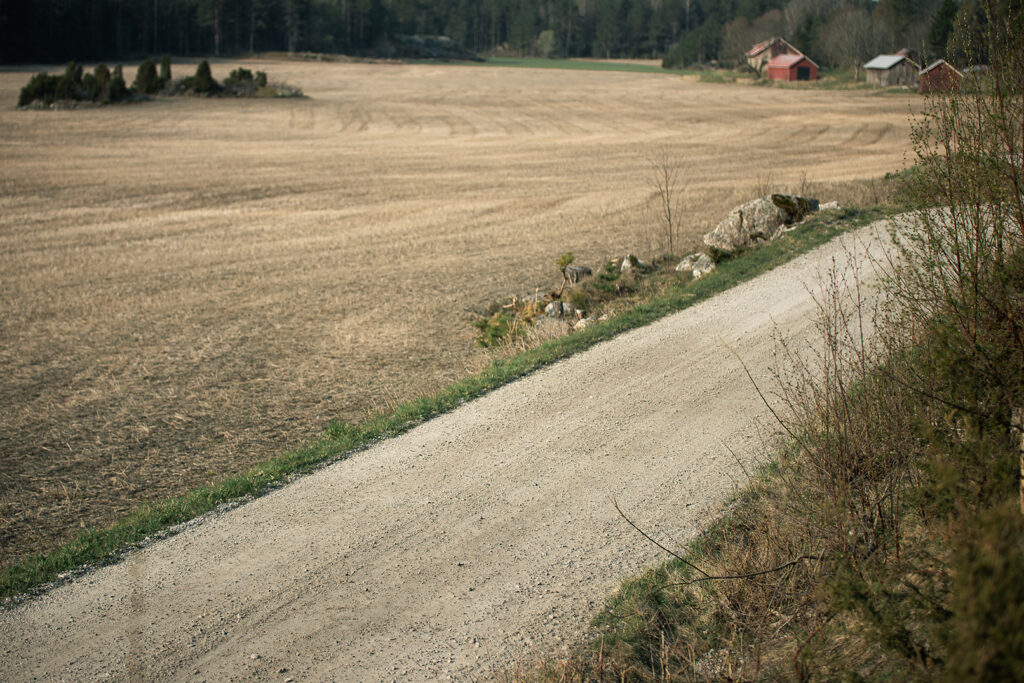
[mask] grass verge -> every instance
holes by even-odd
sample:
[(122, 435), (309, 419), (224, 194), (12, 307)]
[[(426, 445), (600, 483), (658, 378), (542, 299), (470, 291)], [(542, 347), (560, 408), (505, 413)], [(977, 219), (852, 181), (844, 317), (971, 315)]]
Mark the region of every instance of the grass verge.
[[(826, 304), (825, 341), (832, 376), (808, 391), (809, 374), (801, 370), (786, 379), (780, 392), (791, 438), (732, 504), (729, 510), (672, 559), (622, 584), (593, 622), (600, 635), (568, 656), (543, 660), (534, 670), (512, 674), (512, 680), (575, 682), (769, 680), (1020, 680), (1024, 673), (1024, 585), (1024, 496), (1019, 495), (1022, 432), (1010, 426), (1009, 406), (1019, 405), (1021, 345), (1015, 340), (1003, 345), (999, 370), (1007, 379), (1005, 387), (957, 359), (949, 365), (950, 320), (939, 320), (932, 332), (880, 357), (847, 345), (845, 312)], [(1020, 321), (1020, 293), (1024, 291), (1024, 257), (1009, 265), (1016, 274), (1014, 316)], [(1000, 334), (1001, 319), (982, 321), (987, 341)], [(928, 376), (927, 392), (908, 381), (924, 371)], [(901, 343), (913, 337), (901, 329)], [(837, 368), (850, 361), (861, 368)]]
[(443, 413), (544, 366), (574, 354), (631, 329), (639, 327), (686, 308), (770, 270), (846, 232), (883, 217), (881, 209), (859, 210), (848, 209), (814, 215), (782, 239), (720, 263), (715, 271), (701, 280), (671, 288), (615, 317), (574, 334), (549, 341), (508, 358), (497, 358), (479, 374), (462, 379), (443, 391), (399, 405), (393, 411), (373, 416), (355, 424), (332, 423), (319, 440), (259, 464), (242, 473), (158, 504), (141, 506), (110, 527), (87, 530), (55, 551), (30, 557), (5, 569), (0, 574), (0, 598), (8, 598), (36, 590), (65, 573), (84, 566), (117, 562), (123, 551), (153, 535), (211, 511), (224, 504), (260, 495), (280, 486), (291, 477), (346, 457), (378, 440), (402, 434), (420, 422)]

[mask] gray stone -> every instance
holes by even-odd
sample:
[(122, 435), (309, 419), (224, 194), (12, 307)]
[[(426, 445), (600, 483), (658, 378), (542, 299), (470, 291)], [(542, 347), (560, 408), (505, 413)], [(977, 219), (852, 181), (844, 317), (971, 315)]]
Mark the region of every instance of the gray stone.
[(783, 232), (785, 226), (800, 220), (809, 213), (818, 210), (818, 200), (779, 194), (774, 194), (769, 196), (756, 199), (734, 208), (729, 214), (715, 229), (704, 236), (704, 243), (716, 252), (727, 254), (749, 247), (761, 241), (770, 241)]
[(699, 279), (711, 272), (716, 268), (716, 264), (713, 258), (707, 254), (701, 254), (693, 266), (692, 273), (694, 279)]
[(678, 272), (687, 272), (691, 273), (694, 279), (698, 279), (715, 269), (716, 264), (713, 258), (707, 253), (698, 252), (689, 255), (682, 260), (677, 266), (675, 270)]
[(698, 259), (703, 255), (701, 252), (696, 252), (686, 256), (675, 268), (676, 272), (691, 272)]
[(639, 258), (632, 254), (628, 254), (622, 259), (621, 270), (623, 272), (634, 270), (643, 271), (648, 269), (647, 264), (643, 263)]
[(570, 303), (558, 301), (552, 301), (545, 308), (545, 313), (548, 317), (557, 318), (562, 318), (574, 316), (576, 310), (574, 306)]
[(592, 271), (589, 267), (576, 265), (568, 265), (565, 270), (565, 274), (569, 282), (573, 284), (578, 283), (583, 278), (592, 274)]

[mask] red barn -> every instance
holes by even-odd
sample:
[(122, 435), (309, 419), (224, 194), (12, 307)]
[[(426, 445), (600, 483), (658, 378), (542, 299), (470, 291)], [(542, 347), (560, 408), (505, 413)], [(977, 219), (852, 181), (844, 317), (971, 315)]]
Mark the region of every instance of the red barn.
[(797, 55), (783, 54), (775, 57), (767, 64), (766, 69), (767, 77), (772, 80), (795, 81), (804, 81), (817, 80), (819, 68), (817, 64), (804, 55)]
[(803, 53), (784, 39), (779, 37), (773, 37), (769, 39), (758, 43), (745, 53), (747, 64), (760, 74), (767, 63), (772, 59), (781, 54), (802, 55)]
[(934, 92), (948, 92), (960, 89), (963, 74), (944, 60), (939, 59), (921, 71), (919, 77), (919, 92), (923, 94)]

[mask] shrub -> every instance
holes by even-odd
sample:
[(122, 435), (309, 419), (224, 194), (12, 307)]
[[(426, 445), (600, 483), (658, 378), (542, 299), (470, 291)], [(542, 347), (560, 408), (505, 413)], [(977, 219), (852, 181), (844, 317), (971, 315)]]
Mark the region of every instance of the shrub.
[(109, 89), (111, 78), (111, 74), (110, 70), (106, 65), (101, 63), (95, 66), (92, 83), (93, 90), (91, 96), (94, 101), (102, 102), (109, 101)]
[(113, 70), (108, 87), (106, 101), (113, 103), (119, 102), (127, 98), (130, 94), (123, 76), (123, 70), (121, 65), (116, 65)]
[(225, 87), (226, 86), (241, 82), (250, 82), (254, 81), (254, 77), (252, 71), (241, 67), (232, 71), (224, 82)]
[(253, 96), (260, 87), (255, 79), (252, 71), (244, 68), (237, 68), (231, 72), (224, 82), (224, 89), (237, 96)]
[(82, 80), (82, 90), (87, 99), (93, 101), (97, 101), (95, 94), (97, 91), (97, 81), (95, 75), (91, 73), (85, 73)]
[(161, 88), (166, 88), (172, 82), (171, 63), (170, 56), (166, 53), (162, 55), (161, 61), (159, 77)]
[(150, 59), (146, 59), (139, 65), (134, 83), (131, 88), (137, 93), (148, 95), (158, 92), (162, 88), (162, 83), (157, 74), (156, 64)]
[(685, 55), (683, 45), (677, 42), (670, 47), (663, 57), (662, 63), (662, 67), (666, 69), (678, 69), (685, 66)]
[(195, 74), (190, 83), (190, 89), (193, 93), (210, 95), (218, 92), (222, 89), (219, 83), (213, 78), (209, 64), (207, 60), (204, 60), (199, 63)]
[(502, 340), (506, 339), (515, 324), (515, 318), (504, 310), (499, 310), (490, 316), (475, 320), (474, 325), (480, 333), (476, 339), (476, 343), (480, 346), (486, 348), (496, 347)]
[(268, 82), (266, 73), (262, 71), (256, 71), (255, 74), (255, 80), (258, 86), (262, 88), (267, 87)]
[(26, 106), (36, 101), (48, 105), (61, 100), (91, 100), (92, 78), (89, 82), (83, 81), (83, 69), (77, 62), (69, 62), (61, 76), (51, 76), (45, 73), (34, 75), (19, 94), (18, 106)]
[(20, 92), (18, 103), (19, 107), (27, 106), (35, 101), (39, 101), (45, 104), (50, 104), (55, 100), (59, 78), (45, 73), (39, 73), (32, 77), (26, 86), (24, 86)]
[(81, 99), (83, 87), (82, 81), (83, 71), (81, 65), (75, 62), (70, 62), (66, 67), (63, 75), (59, 77), (56, 87), (56, 91), (55, 95), (57, 100), (70, 100)]

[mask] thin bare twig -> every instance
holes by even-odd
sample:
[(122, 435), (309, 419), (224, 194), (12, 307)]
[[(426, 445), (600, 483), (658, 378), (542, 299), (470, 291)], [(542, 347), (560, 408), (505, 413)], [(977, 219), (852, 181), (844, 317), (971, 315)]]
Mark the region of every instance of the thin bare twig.
[(742, 357), (719, 335), (719, 341), (736, 357), (761, 400), (777, 422), (794, 441), (806, 450), (810, 450), (802, 439), (794, 432), (790, 428), (787, 424), (776, 411), (762, 391)]
[(731, 580), (751, 578), (764, 575), (785, 569), (807, 560), (822, 560), (825, 556), (820, 555), (801, 555), (787, 562), (772, 568), (742, 574), (713, 576), (707, 575), (703, 577), (683, 582), (672, 583), (661, 586), (659, 590), (671, 587), (681, 587), (707, 581), (720, 580)]
[(720, 441), (721, 444), (732, 456), (741, 469), (749, 482), (752, 479), (750, 474), (744, 464), (732, 448), (727, 445), (724, 441)]
[(706, 581), (744, 579), (763, 575), (785, 569), (806, 560), (815, 560), (820, 561), (824, 558), (824, 554), (810, 555), (801, 555), (785, 563), (772, 568), (743, 574), (714, 576), (709, 574), (695, 564), (662, 544), (648, 534), (628, 517), (621, 509), (615, 498), (610, 497), (611, 502), (621, 517), (640, 534), (650, 542), (686, 565), (704, 576), (700, 578), (678, 583), (666, 584), (656, 590), (662, 590), (669, 587), (684, 586)]
[(682, 556), (663, 545), (648, 534), (631, 520), (622, 510), (614, 497), (609, 498), (616, 510), (624, 520), (646, 539), (656, 546), (691, 568), (706, 576), (710, 576), (709, 574)]

